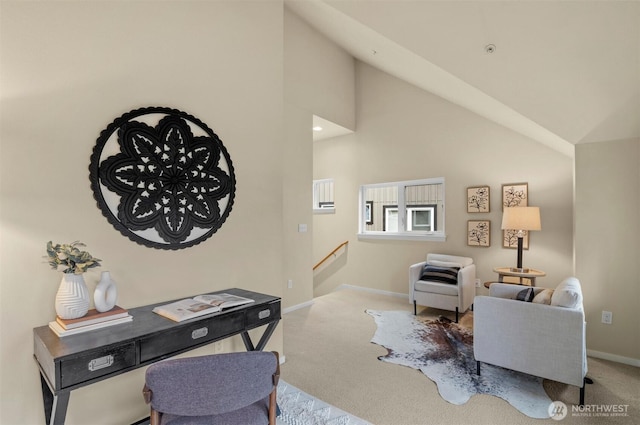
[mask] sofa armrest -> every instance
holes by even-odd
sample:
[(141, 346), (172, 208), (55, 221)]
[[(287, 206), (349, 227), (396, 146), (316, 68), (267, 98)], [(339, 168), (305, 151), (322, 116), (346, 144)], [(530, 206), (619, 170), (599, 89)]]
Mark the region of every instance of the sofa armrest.
[(470, 283), (475, 287), (476, 267), (475, 263), (467, 266), (460, 269), (459, 272), (459, 276), (458, 280), (462, 282), (465, 286)]
[(422, 270), (426, 264), (426, 261), (422, 261), (424, 262), (417, 263), (410, 266), (409, 271), (409, 300), (412, 305), (414, 298), (414, 288), (415, 282), (417, 282), (420, 278)]
[(543, 304), (531, 303), (496, 297), (477, 296), (474, 301), (474, 353), (476, 360), (541, 377), (573, 385), (582, 386), (582, 381), (587, 371), (584, 311), (580, 309), (571, 309)]
[(458, 286), (460, 287), (459, 294), (459, 307), (462, 312), (466, 311), (468, 307), (473, 304), (476, 293), (475, 285), (476, 273), (476, 266), (474, 263), (460, 269), (458, 277)]

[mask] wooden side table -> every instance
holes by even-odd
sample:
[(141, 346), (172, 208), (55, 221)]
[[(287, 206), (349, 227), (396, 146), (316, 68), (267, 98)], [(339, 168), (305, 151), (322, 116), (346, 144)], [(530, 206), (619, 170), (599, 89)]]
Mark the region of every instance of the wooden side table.
[(493, 269), (494, 272), (498, 274), (498, 282), (504, 282), (504, 277), (506, 276), (519, 277), (519, 284), (523, 286), (523, 279), (529, 279), (531, 283), (531, 286), (535, 286), (535, 282), (537, 277), (541, 277), (546, 276), (546, 272), (534, 269), (529, 269), (525, 272), (512, 271), (510, 267), (498, 267)]

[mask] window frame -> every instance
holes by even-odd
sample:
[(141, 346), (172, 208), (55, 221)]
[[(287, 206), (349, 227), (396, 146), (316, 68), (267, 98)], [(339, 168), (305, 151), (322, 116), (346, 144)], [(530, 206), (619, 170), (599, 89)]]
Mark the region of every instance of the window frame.
[(420, 204), (418, 205), (412, 205), (407, 207), (407, 227), (412, 227), (419, 226), (413, 223), (413, 215), (410, 213), (415, 212), (430, 211), (430, 222), (428, 226), (432, 229), (436, 226), (437, 222), (437, 204)]
[[(333, 178), (327, 178), (325, 179), (321, 179), (313, 180), (312, 185), (312, 209), (314, 214), (335, 214), (335, 182)], [(331, 183), (331, 187), (330, 191), (331, 195), (329, 200), (323, 201), (319, 201), (319, 189), (320, 185), (329, 184), (327, 183)]]
[[(397, 240), (446, 241), (445, 210), (446, 203), (445, 198), (446, 187), (444, 177), (372, 184), (361, 185), (359, 189), (359, 202), (358, 239), (388, 239)], [(404, 217), (402, 220), (398, 219), (398, 231), (394, 232), (375, 230), (366, 230), (365, 209), (365, 194), (368, 189), (385, 188), (396, 187), (397, 191), (397, 205), (392, 205), (386, 206), (387, 212), (391, 208), (396, 206), (398, 213), (398, 218)], [(428, 203), (424, 203), (413, 205), (407, 205), (405, 198), (406, 188), (410, 186), (432, 185), (434, 184), (442, 184), (442, 199), (437, 202), (442, 202), (441, 214), (438, 218), (438, 204)], [(439, 219), (441, 220), (441, 229), (433, 231), (417, 231), (405, 230), (410, 219), (407, 215), (414, 209), (433, 207), (432, 222), (434, 227)], [(385, 206), (383, 206), (383, 213), (381, 219), (386, 222)]]

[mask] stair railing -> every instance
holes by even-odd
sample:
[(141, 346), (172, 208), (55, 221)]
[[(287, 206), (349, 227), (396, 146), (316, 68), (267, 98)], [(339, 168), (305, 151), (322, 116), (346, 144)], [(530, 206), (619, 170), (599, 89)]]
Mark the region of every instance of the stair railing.
[(335, 258), (336, 254), (340, 249), (348, 244), (348, 240), (339, 245), (334, 249), (326, 256), (312, 268), (314, 271), (321, 265), (326, 261), (333, 256)]

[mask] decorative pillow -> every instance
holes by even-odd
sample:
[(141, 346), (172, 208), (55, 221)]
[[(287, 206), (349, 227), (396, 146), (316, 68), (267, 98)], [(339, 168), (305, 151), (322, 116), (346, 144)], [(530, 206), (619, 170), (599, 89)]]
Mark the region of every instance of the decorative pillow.
[(432, 266), (441, 267), (455, 267), (462, 268), (462, 266), (460, 263), (444, 261), (434, 260), (429, 260), (427, 264)]
[(422, 274), (419, 280), (443, 283), (457, 285), (457, 278), (459, 267), (443, 267), (426, 264), (423, 269)]
[(532, 287), (531, 287), (520, 291), (519, 291), (516, 297), (517, 300), (528, 302), (532, 302), (534, 298), (534, 291)]
[(545, 304), (549, 305), (551, 302), (551, 298), (554, 291), (553, 289), (545, 289), (540, 292), (534, 297), (532, 302), (535, 303)]
[(551, 301), (551, 305), (569, 308), (578, 308), (582, 303), (582, 296), (580, 284), (578, 279), (574, 277), (570, 277), (561, 282), (552, 294)]

